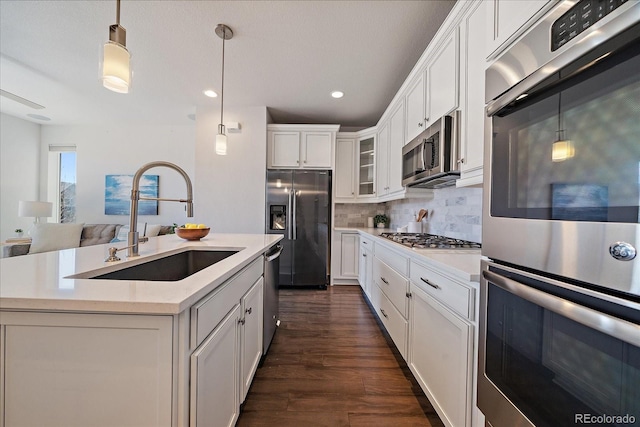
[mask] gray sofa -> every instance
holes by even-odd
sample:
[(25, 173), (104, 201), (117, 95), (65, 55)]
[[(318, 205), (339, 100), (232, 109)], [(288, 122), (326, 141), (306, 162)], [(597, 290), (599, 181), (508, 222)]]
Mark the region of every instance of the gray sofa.
[[(83, 227), (80, 240), (80, 247), (108, 243), (112, 241), (118, 234), (123, 225), (119, 224), (85, 224)], [(30, 244), (28, 243), (7, 245), (2, 247), (2, 258), (29, 254)], [(161, 235), (173, 233), (173, 226), (161, 226), (158, 235)]]

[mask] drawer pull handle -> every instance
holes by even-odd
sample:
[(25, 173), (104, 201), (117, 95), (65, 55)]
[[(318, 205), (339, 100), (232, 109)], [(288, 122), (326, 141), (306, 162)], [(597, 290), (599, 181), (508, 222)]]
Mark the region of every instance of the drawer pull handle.
[(381, 313), (382, 313), (385, 318), (388, 318), (388, 316), (382, 308), (380, 308)]
[(367, 255), (365, 254), (363, 254), (363, 257), (367, 257)]
[(381, 277), (381, 279), (385, 284), (389, 285), (389, 282), (383, 277)]
[(244, 313), (251, 314), (252, 312), (252, 307), (250, 307), (244, 311), (246, 312)]
[(421, 277), (420, 279), (425, 283), (430, 286), (434, 288), (435, 289), (441, 289), (439, 288), (441, 287), (436, 284), (434, 284), (425, 279)]

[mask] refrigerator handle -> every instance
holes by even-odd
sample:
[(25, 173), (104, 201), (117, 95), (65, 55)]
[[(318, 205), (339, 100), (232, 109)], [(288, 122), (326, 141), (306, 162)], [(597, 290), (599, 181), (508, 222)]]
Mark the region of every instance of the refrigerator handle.
[(297, 240), (297, 197), (296, 193), (294, 189), (292, 189), (293, 197), (293, 208), (292, 215), (293, 213), (292, 226), (293, 240)]
[(288, 202), (287, 217), (288, 215), (287, 238), (290, 240), (294, 239), (293, 238), (292, 230), (293, 228), (293, 223), (292, 202), (292, 196), (293, 190), (292, 188), (289, 192), (288, 197)]

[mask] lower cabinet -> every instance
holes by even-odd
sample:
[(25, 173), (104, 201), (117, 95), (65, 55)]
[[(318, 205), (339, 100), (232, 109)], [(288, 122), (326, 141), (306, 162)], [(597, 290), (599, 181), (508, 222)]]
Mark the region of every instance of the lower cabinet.
[(0, 426), (104, 426), (172, 426), (173, 316), (165, 316), (14, 312), (2, 311), (0, 315), (0, 385)]
[(373, 283), (373, 240), (367, 238), (363, 236), (360, 236), (360, 252), (358, 272), (358, 280), (361, 287), (369, 299), (371, 299), (371, 290)]
[(263, 257), (259, 256), (243, 269), (186, 310), (176, 315), (17, 312), (0, 310), (0, 422), (0, 426), (41, 426), (45, 425), (122, 427), (156, 426), (233, 426), (237, 421), (241, 403), (246, 396), (262, 355), (263, 303)]
[(241, 387), (240, 402), (244, 402), (254, 376), (262, 356), (263, 336), (263, 307), (264, 281), (262, 276), (241, 300), (241, 306), (242, 318), (240, 322), (241, 326)]
[(447, 426), (469, 426), (471, 410), (473, 346), (473, 326), (453, 313), (421, 289), (412, 286), (411, 290), (412, 298), (410, 318), (409, 363), (410, 369)]
[(239, 340), (241, 307), (238, 303), (218, 326), (191, 356), (191, 368), (190, 427), (201, 426), (226, 427), (233, 426), (239, 415), (239, 371), (240, 349)]

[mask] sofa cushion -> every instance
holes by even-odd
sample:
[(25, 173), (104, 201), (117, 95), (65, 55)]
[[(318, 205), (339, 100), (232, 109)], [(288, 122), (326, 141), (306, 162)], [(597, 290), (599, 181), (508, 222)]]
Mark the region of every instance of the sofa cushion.
[[(140, 237), (144, 235), (147, 237), (154, 237), (158, 236), (162, 228), (161, 225), (150, 224), (146, 224), (146, 234), (144, 234), (145, 228), (145, 223), (137, 223), (137, 231)], [(129, 229), (130, 229), (129, 224), (121, 227), (116, 235), (116, 237), (113, 241), (115, 242), (120, 241), (127, 241), (128, 237)]]
[(47, 223), (40, 223), (35, 225), (31, 232), (32, 241), (29, 250), (29, 254), (80, 247), (80, 238), (84, 224), (69, 224)]
[(108, 243), (113, 240), (122, 226), (118, 224), (86, 224), (82, 231), (80, 242), (80, 246), (87, 246)]

